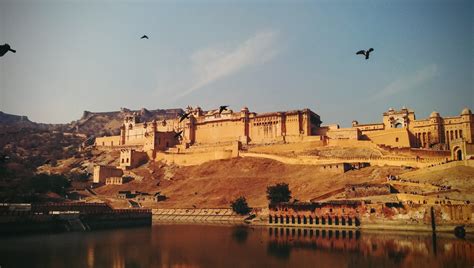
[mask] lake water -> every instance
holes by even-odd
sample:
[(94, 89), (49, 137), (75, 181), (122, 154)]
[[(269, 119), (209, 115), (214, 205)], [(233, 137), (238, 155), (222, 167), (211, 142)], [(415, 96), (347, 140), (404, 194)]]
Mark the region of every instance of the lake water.
[(203, 267), (418, 267), (474, 267), (474, 238), (459, 239), (450, 234), (438, 234), (435, 238), (430, 234), (376, 232), (332, 231), (326, 230), (210, 225), (155, 225), (147, 228), (122, 229), (79, 233), (70, 233), (0, 237), (0, 268), (17, 267)]

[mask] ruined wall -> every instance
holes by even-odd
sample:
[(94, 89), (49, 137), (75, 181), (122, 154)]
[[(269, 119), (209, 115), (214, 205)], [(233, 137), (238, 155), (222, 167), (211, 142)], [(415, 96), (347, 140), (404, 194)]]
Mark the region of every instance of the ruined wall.
[(108, 136), (104, 137), (97, 137), (95, 140), (95, 146), (100, 147), (112, 147), (122, 145), (120, 141), (121, 141), (120, 136)]
[(392, 191), (391, 186), (388, 184), (349, 184), (351, 185), (346, 185), (344, 193), (346, 198), (353, 198), (364, 197), (380, 195), (387, 195), (391, 193)]
[(333, 164), (327, 164), (319, 165), (318, 167), (318, 171), (321, 172), (325, 172), (335, 174), (341, 174), (346, 172), (351, 169), (351, 165), (347, 163), (335, 163)]

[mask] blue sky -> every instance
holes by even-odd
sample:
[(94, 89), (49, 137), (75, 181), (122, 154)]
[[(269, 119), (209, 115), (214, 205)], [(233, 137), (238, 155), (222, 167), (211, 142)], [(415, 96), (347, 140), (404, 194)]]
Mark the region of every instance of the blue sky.
[[(474, 42), (473, 1), (420, 1), (246, 1), (56, 1), (0, 0), (0, 44), (9, 43), (17, 54), (8, 53), (0, 59), (0, 111), (24, 115), (37, 122), (63, 123), (78, 119), (84, 111), (113, 111), (123, 107), (134, 109), (144, 107), (149, 109), (182, 107), (198, 105), (209, 110), (225, 103), (235, 110), (247, 105), (251, 111), (261, 112), (308, 108), (320, 114), (324, 123), (338, 123), (346, 127), (356, 118), (360, 123), (381, 121), (381, 113), (390, 108), (406, 106), (415, 110), (418, 118), (425, 118), (435, 109), (443, 116), (459, 114), (463, 107), (474, 108)], [(358, 49), (375, 48), (368, 61), (354, 54)], [(150, 40), (139, 40), (142, 34), (148, 34)]]

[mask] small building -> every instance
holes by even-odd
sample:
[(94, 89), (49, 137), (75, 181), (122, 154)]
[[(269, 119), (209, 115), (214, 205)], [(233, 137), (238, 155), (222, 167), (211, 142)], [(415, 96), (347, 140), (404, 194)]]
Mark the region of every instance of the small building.
[(119, 191), (117, 195), (117, 198), (121, 199), (125, 199), (134, 198), (136, 195), (136, 193), (132, 193), (131, 191)]
[(163, 195), (159, 192), (158, 192), (154, 194), (144, 193), (138, 193), (136, 197), (136, 200), (140, 202), (157, 202), (166, 200), (166, 196)]
[(325, 172), (339, 174), (344, 173), (352, 169), (352, 165), (348, 163), (335, 163), (331, 164), (328, 164), (320, 165), (318, 169), (320, 170), (318, 171)]
[(120, 177), (123, 175), (123, 171), (120, 169), (113, 166), (105, 166), (97, 165), (99, 166), (94, 166), (93, 177), (93, 182), (96, 183), (105, 183), (107, 178), (112, 177)]
[(132, 149), (121, 149), (120, 156), (120, 168), (124, 169), (124, 170), (128, 169), (132, 169), (137, 167), (147, 162), (148, 160), (148, 156), (145, 152), (139, 151)]

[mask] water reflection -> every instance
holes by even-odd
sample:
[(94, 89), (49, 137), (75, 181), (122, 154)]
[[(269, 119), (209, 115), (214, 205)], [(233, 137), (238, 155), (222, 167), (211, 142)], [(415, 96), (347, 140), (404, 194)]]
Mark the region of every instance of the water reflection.
[(436, 234), (424, 234), (418, 235), (403, 233), (402, 234), (378, 232), (367, 232), (362, 235), (360, 231), (346, 230), (310, 230), (280, 227), (275, 227), (268, 230), (269, 239), (268, 248), (268, 255), (288, 259), (293, 251), (302, 250), (327, 251), (344, 255), (349, 255), (354, 253), (366, 257), (370, 256), (373, 262), (375, 260), (381, 261), (385, 265), (406, 267), (409, 266), (427, 266), (425, 261), (432, 262), (432, 267), (458, 266), (459, 263), (470, 264), (474, 263), (474, 245), (472, 239), (469, 240), (457, 239), (447, 234), (443, 234), (438, 238)]
[(109, 231), (44, 235), (0, 238), (0, 266), (5, 267), (176, 267), (295, 267), (321, 266), (340, 267), (354, 266), (391, 267), (444, 267), (448, 266), (471, 267), (474, 262), (474, 248), (472, 238), (458, 239), (451, 235), (439, 234), (435, 236), (429, 234), (401, 234), (381, 232), (374, 233), (360, 232), (352, 230), (331, 230), (275, 227), (277, 228), (237, 226), (172, 225), (158, 225), (151, 228), (126, 229)]
[(245, 243), (249, 234), (249, 230), (251, 229), (245, 226), (234, 226), (236, 227), (232, 227), (232, 236), (237, 243), (243, 244)]

